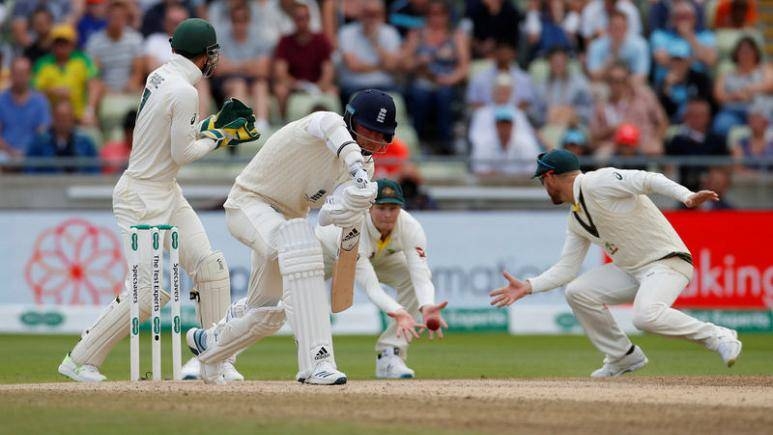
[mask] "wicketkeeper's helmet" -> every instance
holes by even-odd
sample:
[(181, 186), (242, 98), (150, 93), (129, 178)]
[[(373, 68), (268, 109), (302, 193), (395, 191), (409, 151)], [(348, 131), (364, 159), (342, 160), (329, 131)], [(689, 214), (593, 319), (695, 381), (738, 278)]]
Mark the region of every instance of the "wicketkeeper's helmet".
[(189, 59), (191, 59), (202, 54), (207, 54), (207, 62), (202, 70), (205, 77), (210, 77), (218, 62), (220, 49), (214, 27), (208, 21), (198, 18), (191, 18), (185, 20), (178, 25), (170, 39), (170, 43), (175, 52)]

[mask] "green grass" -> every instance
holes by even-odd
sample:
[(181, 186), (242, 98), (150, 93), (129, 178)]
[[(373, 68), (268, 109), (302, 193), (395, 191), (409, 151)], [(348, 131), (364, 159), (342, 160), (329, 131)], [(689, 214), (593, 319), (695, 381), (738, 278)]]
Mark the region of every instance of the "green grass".
[[(583, 336), (513, 336), (502, 334), (477, 334), (473, 335), (451, 335), (442, 340), (429, 341), (425, 336), (411, 346), (408, 356), (410, 365), (421, 379), (543, 377), (584, 377), (600, 365), (602, 357)], [(740, 337), (745, 344), (741, 358), (733, 369), (725, 368), (716, 354), (690, 342), (647, 335), (634, 337), (633, 341), (643, 347), (651, 363), (636, 375), (643, 376), (695, 375), (768, 375), (773, 373), (773, 335), (747, 334)], [(55, 368), (76, 341), (74, 336), (0, 335), (0, 347), (3, 356), (0, 360), (0, 383), (22, 383), (64, 381)], [(257, 344), (239, 356), (237, 367), (249, 379), (292, 380), (296, 370), (295, 346), (291, 337), (271, 337)], [(352, 380), (373, 378), (375, 355), (375, 337), (355, 336), (335, 337), (336, 361)], [(110, 380), (128, 380), (128, 341), (117, 346), (105, 362), (102, 371)], [(149, 348), (147, 335), (143, 335), (142, 371), (149, 370)], [(170, 374), (170, 348), (168, 339), (163, 342), (165, 376)]]

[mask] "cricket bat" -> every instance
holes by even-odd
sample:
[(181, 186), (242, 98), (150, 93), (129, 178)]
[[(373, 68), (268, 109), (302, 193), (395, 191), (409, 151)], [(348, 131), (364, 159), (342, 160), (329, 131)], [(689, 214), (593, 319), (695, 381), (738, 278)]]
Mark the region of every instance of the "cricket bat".
[(360, 225), (342, 229), (342, 236), (338, 252), (338, 257), (334, 267), (332, 280), (331, 299), (331, 308), (333, 313), (337, 313), (345, 310), (352, 306), (353, 302), (355, 273), (360, 235)]

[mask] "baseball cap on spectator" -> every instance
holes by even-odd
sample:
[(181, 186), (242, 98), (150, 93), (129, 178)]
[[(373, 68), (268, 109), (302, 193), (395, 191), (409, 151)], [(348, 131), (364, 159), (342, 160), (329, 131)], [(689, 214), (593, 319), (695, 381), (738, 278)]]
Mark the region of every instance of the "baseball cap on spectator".
[(688, 42), (681, 40), (671, 40), (668, 45), (667, 49), (668, 55), (672, 58), (676, 58), (685, 59), (690, 58), (691, 54), (691, 48)]
[(71, 25), (67, 24), (58, 24), (53, 27), (50, 33), (50, 37), (52, 41), (60, 40), (64, 40), (70, 42), (75, 42), (77, 39), (77, 32)]
[(562, 148), (567, 145), (588, 146), (586, 134), (582, 130), (575, 128), (571, 128), (566, 130), (561, 140)]
[(496, 122), (513, 122), (515, 116), (515, 112), (513, 108), (506, 106), (500, 106), (495, 108), (494, 117)]
[(631, 147), (635, 147), (639, 145), (640, 132), (639, 128), (632, 124), (624, 123), (619, 126), (615, 132), (614, 141), (616, 144), (623, 145)]

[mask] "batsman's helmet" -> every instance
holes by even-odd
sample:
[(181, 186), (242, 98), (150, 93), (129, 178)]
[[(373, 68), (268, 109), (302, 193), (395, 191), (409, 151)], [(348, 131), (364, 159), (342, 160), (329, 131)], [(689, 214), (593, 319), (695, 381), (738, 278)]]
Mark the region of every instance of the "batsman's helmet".
[(171, 47), (177, 53), (189, 59), (191, 59), (202, 54), (207, 54), (207, 62), (202, 70), (205, 77), (210, 77), (219, 60), (219, 47), (215, 30), (211, 24), (205, 20), (198, 18), (189, 18), (180, 23), (175, 30), (170, 40)]
[(386, 143), (390, 143), (394, 135), (397, 124), (396, 119), (396, 110), (394, 102), (391, 96), (385, 92), (374, 89), (366, 89), (355, 94), (350, 100), (346, 107), (344, 119), (349, 130), (354, 134), (355, 126), (359, 124), (366, 128), (383, 134), (385, 138)]

